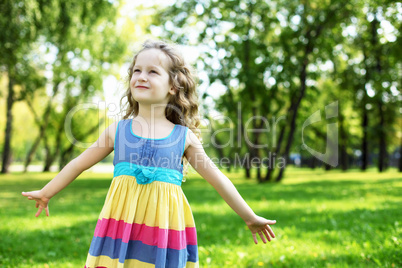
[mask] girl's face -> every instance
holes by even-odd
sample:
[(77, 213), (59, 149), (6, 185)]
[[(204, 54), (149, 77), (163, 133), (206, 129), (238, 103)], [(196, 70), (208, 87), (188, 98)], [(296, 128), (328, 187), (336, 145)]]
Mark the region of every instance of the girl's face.
[(133, 98), (139, 103), (150, 104), (168, 104), (169, 94), (174, 95), (175, 91), (169, 81), (169, 76), (168, 72), (169, 60), (167, 56), (163, 52), (158, 49), (148, 49), (141, 52), (137, 57), (133, 70), (133, 74), (130, 83), (130, 87)]

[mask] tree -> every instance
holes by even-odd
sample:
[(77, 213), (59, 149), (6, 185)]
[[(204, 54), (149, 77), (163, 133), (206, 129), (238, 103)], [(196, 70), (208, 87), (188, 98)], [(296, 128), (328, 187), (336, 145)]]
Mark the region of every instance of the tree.
[[(46, 80), (47, 85), (52, 87), (52, 94), (48, 99), (42, 112), (36, 111), (33, 102), (36, 94), (42, 87), (33, 88), (26, 95), (25, 99), (35, 117), (35, 121), (39, 129), (39, 133), (28, 153), (25, 162), (25, 172), (43, 138), (46, 156), (44, 170), (48, 171), (52, 163), (61, 151), (63, 140), (64, 123), (65, 117), (69, 110), (79, 103), (88, 101), (102, 89), (102, 75), (110, 71), (105, 69), (112, 63), (119, 60), (126, 50), (126, 45), (116, 34), (114, 25), (117, 7), (108, 1), (87, 1), (83, 2), (59, 1), (44, 2), (38, 1), (38, 12), (40, 16), (35, 25), (28, 25), (37, 28), (38, 39), (34, 40), (39, 47), (45, 47), (52, 52), (56, 60), (42, 64), (52, 73)], [(51, 110), (56, 109), (59, 104), (54, 102), (59, 94), (64, 94), (64, 106), (62, 112), (51, 121)], [(49, 143), (51, 136), (48, 131), (50, 123), (58, 126), (54, 134), (55, 141), (54, 146), (50, 147)], [(31, 84), (23, 84), (22, 88), (27, 88)], [(41, 70), (43, 79), (46, 74)], [(26, 7), (28, 13), (31, 7)], [(40, 61), (44, 59), (39, 57)]]
[(0, 71), (7, 73), (8, 81), (8, 90), (6, 114), (6, 118), (5, 139), (3, 147), (2, 162), (2, 168), (1, 173), (7, 173), (12, 158), (11, 141), (13, 133), (13, 128), (12, 124), (13, 120), (12, 110), (14, 103), (24, 99), (29, 90), (33, 90), (32, 86), (24, 88), (17, 95), (16, 90), (16, 86), (25, 83), (32, 85), (40, 86), (43, 81), (37, 75), (37, 71), (32, 62), (29, 62), (25, 56), (32, 49), (32, 44), (38, 36), (38, 18), (39, 10), (34, 1), (27, 1), (22, 0), (18, 1), (2, 1), (0, 4), (0, 26), (2, 30), (0, 37)]
[(361, 169), (366, 170), (369, 164), (369, 152), (374, 151), (378, 152), (378, 160), (377, 165), (380, 172), (384, 170), (388, 164), (388, 155), (387, 151), (391, 148), (393, 142), (391, 138), (396, 131), (395, 122), (398, 113), (397, 82), (400, 75), (400, 65), (398, 68), (398, 63), (401, 59), (400, 52), (396, 39), (392, 41), (386, 39), (391, 37), (386, 37), (384, 30), (380, 25), (389, 24), (388, 28), (400, 26), (401, 21), (395, 20), (398, 8), (394, 2), (387, 2), (369, 1), (363, 5), (363, 8), (357, 13), (355, 19), (356, 33), (352, 33), (348, 41), (345, 45), (350, 47), (346, 56), (348, 58), (349, 65), (344, 74), (345, 80), (344, 86), (351, 88), (355, 93), (355, 108), (360, 111), (362, 135), (360, 148), (362, 153)]
[[(377, 132), (379, 139), (379, 150), (384, 163), (388, 141), (382, 133), (392, 127), (395, 117), (394, 96), (385, 104), (383, 99), (390, 95), (395, 73), (395, 64), (386, 65), (381, 55), (386, 55), (391, 49), (388, 45), (378, 49), (371, 45), (366, 48), (368, 61), (357, 61), (360, 65), (365, 63), (381, 62), (381, 77), (376, 80), (378, 89), (387, 85), (389, 91), (379, 95), (375, 106), (378, 113), (373, 117), (379, 120), (378, 127), (368, 122), (369, 114), (368, 109), (368, 97), (360, 93), (371, 73), (357, 74), (363, 67), (356, 68), (354, 62), (344, 58), (350, 56), (355, 59), (360, 53), (355, 50), (362, 45), (370, 45), (366, 42), (361, 42), (358, 36), (349, 36), (344, 34), (361, 25), (361, 13), (366, 7), (366, 3), (361, 1), (283, 1), (272, 3), (257, 1), (192, 1), (178, 1), (173, 5), (158, 13), (154, 25), (161, 25), (163, 36), (179, 43), (198, 46), (201, 55), (197, 65), (208, 74), (210, 85), (217, 81), (227, 88), (227, 92), (216, 101), (217, 108), (227, 117), (237, 119), (237, 103), (241, 102), (242, 112), (239, 120), (232, 120), (236, 128), (241, 130), (243, 145), (227, 150), (219, 149), (218, 155), (238, 153), (244, 157), (251, 155), (245, 166), (246, 177), (250, 177), (251, 159), (269, 155), (289, 161), (291, 150), (298, 150), (294, 142), (296, 135), (301, 134), (300, 127), (314, 109), (320, 109), (324, 102), (330, 103), (338, 101), (338, 109), (340, 156), (342, 170), (348, 169), (349, 156), (353, 155), (357, 128), (367, 131)], [(286, 165), (280, 167), (271, 165), (266, 168), (266, 175), (262, 176), (261, 168), (257, 165), (257, 179), (261, 182), (282, 180)], [(279, 127), (278, 137), (269, 148), (260, 148), (254, 145), (263, 142), (267, 145), (276, 132), (267, 137), (263, 131), (268, 118), (276, 118), (285, 113), (285, 120), (276, 120), (273, 127)], [(313, 127), (307, 139), (316, 138), (318, 144), (323, 145), (326, 141), (325, 128)], [(356, 122), (348, 117), (356, 117), (355, 105), (362, 110), (363, 119), (361, 127), (356, 126)], [(367, 132), (363, 138), (367, 147), (362, 146), (363, 156), (368, 156), (367, 144), (369, 137)], [(395, 4), (387, 16), (395, 18), (398, 9)], [(246, 136), (248, 121), (255, 132)], [(352, 99), (364, 97), (361, 105), (355, 104)], [(329, 161), (323, 160), (327, 170), (332, 168)], [(328, 158), (336, 158), (338, 154), (332, 153)], [(363, 28), (355, 31), (364, 33), (368, 31)], [(331, 64), (332, 68), (322, 68), (327, 64)], [(394, 5), (390, 2), (382, 5)], [(385, 74), (390, 74), (389, 78), (385, 78)], [(337, 143), (328, 139), (333, 145)], [(387, 108), (392, 102), (392, 108)], [(248, 137), (250, 143), (245, 142)]]

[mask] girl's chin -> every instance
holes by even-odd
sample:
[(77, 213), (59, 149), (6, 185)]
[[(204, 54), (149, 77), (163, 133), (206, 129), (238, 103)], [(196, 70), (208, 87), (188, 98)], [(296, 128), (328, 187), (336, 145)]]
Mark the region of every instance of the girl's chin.
[(165, 100), (158, 100), (154, 98), (145, 98), (139, 97), (135, 98), (134, 96), (134, 100), (138, 102), (140, 104), (144, 104), (148, 105), (153, 104), (167, 104), (167, 101)]

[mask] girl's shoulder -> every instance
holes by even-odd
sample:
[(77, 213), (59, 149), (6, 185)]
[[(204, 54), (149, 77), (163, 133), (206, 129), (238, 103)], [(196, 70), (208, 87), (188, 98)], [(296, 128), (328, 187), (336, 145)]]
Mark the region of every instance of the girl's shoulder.
[(114, 146), (116, 132), (117, 132), (118, 125), (120, 121), (124, 121), (122, 120), (118, 121), (116, 121), (109, 125), (106, 130), (105, 130), (109, 138), (109, 140)]
[(188, 129), (186, 136), (185, 142), (184, 153), (190, 146), (197, 147), (202, 147), (202, 144), (200, 140), (193, 131), (189, 128)]

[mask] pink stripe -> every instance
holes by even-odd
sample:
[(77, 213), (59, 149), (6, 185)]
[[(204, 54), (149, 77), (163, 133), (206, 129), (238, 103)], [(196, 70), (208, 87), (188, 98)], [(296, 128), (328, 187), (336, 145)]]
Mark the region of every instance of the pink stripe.
[(95, 230), (95, 236), (100, 237), (110, 237), (114, 239), (122, 239), (123, 242), (128, 243), (129, 240), (135, 240), (140, 241), (147, 245), (156, 246), (160, 248), (167, 248), (180, 250), (185, 248), (189, 245), (197, 245), (196, 227), (187, 227), (182, 231), (168, 229), (164, 229), (157, 227), (150, 227), (144, 224), (135, 224), (126, 223), (122, 220), (118, 221), (112, 219), (106, 219), (98, 220)]

